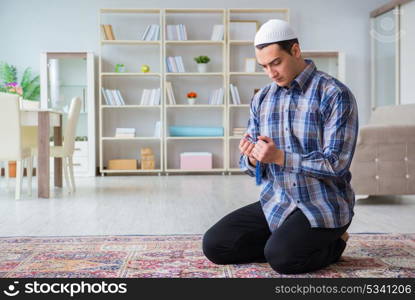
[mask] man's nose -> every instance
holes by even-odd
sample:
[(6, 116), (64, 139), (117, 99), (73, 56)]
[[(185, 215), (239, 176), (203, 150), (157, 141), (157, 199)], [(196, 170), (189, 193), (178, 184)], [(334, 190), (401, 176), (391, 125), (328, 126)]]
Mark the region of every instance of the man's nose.
[(274, 69), (269, 66), (267, 66), (267, 71), (268, 75), (270, 78), (274, 78), (278, 77), (278, 72)]

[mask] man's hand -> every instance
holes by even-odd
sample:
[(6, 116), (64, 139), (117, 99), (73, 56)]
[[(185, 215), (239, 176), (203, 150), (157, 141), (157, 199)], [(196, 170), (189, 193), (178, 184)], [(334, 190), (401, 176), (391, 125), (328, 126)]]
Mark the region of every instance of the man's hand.
[(249, 161), (254, 167), (256, 164), (256, 160), (253, 158), (252, 153), (253, 148), (254, 150), (255, 145), (256, 144), (249, 141), (253, 139), (252, 138), (247, 132), (240, 141), (239, 148), (241, 154), (247, 155), (248, 159), (249, 157)]
[(249, 156), (251, 156), (251, 153), (254, 147), (255, 147), (255, 143), (250, 142), (250, 139), (252, 139), (248, 133), (245, 133), (243, 137), (240, 141), (239, 146), (240, 153)]
[(252, 156), (258, 161), (265, 163), (274, 163), (282, 166), (284, 163), (284, 151), (277, 149), (273, 140), (269, 137), (263, 136), (259, 136), (258, 141), (255, 145), (251, 152)]

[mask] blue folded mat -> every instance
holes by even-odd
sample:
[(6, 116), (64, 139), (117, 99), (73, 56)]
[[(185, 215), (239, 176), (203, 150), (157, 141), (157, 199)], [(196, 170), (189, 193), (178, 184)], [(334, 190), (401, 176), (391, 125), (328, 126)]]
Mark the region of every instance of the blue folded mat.
[(182, 126), (170, 126), (169, 128), (170, 136), (175, 137), (181, 137), (179, 136), (186, 137), (205, 137), (220, 136), (224, 136), (224, 128), (222, 127), (204, 127)]

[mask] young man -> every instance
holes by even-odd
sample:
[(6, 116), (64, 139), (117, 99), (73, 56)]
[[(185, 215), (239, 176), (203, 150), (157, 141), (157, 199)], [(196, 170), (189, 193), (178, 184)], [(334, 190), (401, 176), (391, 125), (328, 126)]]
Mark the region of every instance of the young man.
[(354, 152), (358, 131), (358, 116), (355, 98), (346, 86), (331, 76), (317, 70), (312, 60), (303, 60), (297, 37), (287, 22), (279, 20), (268, 20), (257, 33), (254, 41), (257, 60), (273, 82), (259, 91), (252, 100), (247, 132), (238, 146), (241, 152), (240, 167), (251, 176), (256, 176), (263, 185), (259, 201), (234, 211), (223, 218), (206, 232), (203, 239), (203, 251), (207, 258), (216, 264), (232, 264), (256, 262), (268, 262), (274, 270), (280, 273), (293, 274), (314, 271), (338, 261), (346, 246), (348, 235), (346, 231), (354, 214), (354, 193), (350, 185), (351, 175), (349, 168)]

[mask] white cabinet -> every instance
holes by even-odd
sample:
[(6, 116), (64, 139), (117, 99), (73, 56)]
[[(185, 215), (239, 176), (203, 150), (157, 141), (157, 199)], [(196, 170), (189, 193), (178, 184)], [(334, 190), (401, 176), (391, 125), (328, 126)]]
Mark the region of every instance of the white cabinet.
[(65, 126), (68, 112), (72, 98), (76, 97), (80, 97), (82, 102), (81, 106), (81, 110), (76, 131), (74, 161), (74, 170), (76, 176), (95, 176), (96, 172), (95, 149), (95, 109), (94, 76), (94, 54), (91, 52), (41, 52), (41, 107), (45, 109), (51, 109), (65, 112), (63, 113), (63, 137), (65, 130)]

